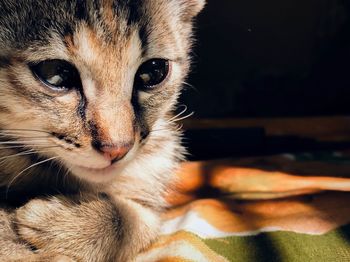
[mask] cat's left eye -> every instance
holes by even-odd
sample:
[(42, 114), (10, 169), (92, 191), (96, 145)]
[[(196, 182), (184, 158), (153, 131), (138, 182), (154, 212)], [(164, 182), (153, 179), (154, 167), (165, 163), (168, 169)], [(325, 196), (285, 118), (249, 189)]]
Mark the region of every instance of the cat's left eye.
[(35, 76), (40, 80), (46, 85), (51, 88), (57, 91), (65, 91), (70, 90), (74, 88), (81, 88), (81, 83), (80, 76), (78, 71), (73, 65), (68, 62), (63, 60), (54, 59), (52, 60), (47, 60), (37, 63), (28, 65)]
[(170, 69), (170, 63), (168, 60), (164, 59), (151, 59), (142, 64), (139, 68), (135, 76), (135, 87), (139, 89), (139, 90), (143, 90), (145, 91), (154, 89), (154, 88), (162, 83), (167, 77), (169, 73)]

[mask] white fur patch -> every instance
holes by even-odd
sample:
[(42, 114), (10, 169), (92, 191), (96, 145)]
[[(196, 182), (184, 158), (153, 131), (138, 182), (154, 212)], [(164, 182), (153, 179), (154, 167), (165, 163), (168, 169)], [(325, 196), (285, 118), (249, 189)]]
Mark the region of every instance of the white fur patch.
[(89, 35), (86, 28), (85, 27), (81, 27), (78, 32), (74, 34), (74, 39), (73, 37), (74, 45), (78, 47), (78, 52), (82, 59), (88, 62), (90, 62), (96, 59), (96, 54), (94, 50), (91, 45)]

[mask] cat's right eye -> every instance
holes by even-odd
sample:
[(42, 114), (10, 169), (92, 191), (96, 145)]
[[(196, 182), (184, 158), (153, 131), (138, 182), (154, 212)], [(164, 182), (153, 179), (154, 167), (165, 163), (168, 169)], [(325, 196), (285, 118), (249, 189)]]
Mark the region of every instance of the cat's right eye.
[(30, 69), (37, 78), (47, 86), (57, 91), (66, 91), (70, 90), (74, 88), (81, 88), (81, 83), (80, 76), (78, 71), (73, 65), (66, 61), (57, 59), (47, 60), (37, 63), (29, 65)]

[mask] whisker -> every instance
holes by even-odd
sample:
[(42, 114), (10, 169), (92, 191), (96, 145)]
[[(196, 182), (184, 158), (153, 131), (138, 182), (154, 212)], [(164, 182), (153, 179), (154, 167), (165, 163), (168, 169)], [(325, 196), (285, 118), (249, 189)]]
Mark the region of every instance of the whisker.
[(71, 174), (71, 169), (67, 167), (66, 166), (66, 170), (63, 176), (63, 185), (65, 186), (66, 185), (68, 181), (68, 176), (70, 172)]
[(182, 124), (180, 124), (176, 130), (177, 132), (182, 130), (184, 125)]
[(63, 166), (61, 163), (59, 166), (58, 172), (57, 170), (56, 176), (58, 177), (63, 167)]
[(49, 146), (49, 143), (48, 146), (42, 145), (29, 144), (28, 146), (28, 144), (26, 145), (10, 146), (0, 146), (0, 150), (3, 149), (18, 149), (22, 148), (24, 149), (30, 147), (30, 146), (40, 148), (56, 148), (61, 146), (56, 145), (58, 146)]
[(0, 137), (18, 137), (22, 139), (42, 139), (50, 137), (51, 136), (23, 136), (19, 134), (5, 134), (0, 132)]
[(24, 141), (19, 140), (17, 141), (4, 141), (0, 142), (0, 145), (5, 145), (20, 144), (28, 144), (33, 143), (31, 144), (36, 143), (44, 143), (46, 142), (47, 144), (47, 141), (28, 141), (30, 140)]
[(52, 146), (48, 145), (48, 146), (43, 145), (41, 146), (34, 145), (32, 146), (36, 148), (33, 148), (36, 150), (41, 149), (39, 150), (44, 149), (59, 148), (61, 147), (57, 145), (56, 146)]
[(177, 118), (173, 119), (170, 121), (168, 122), (171, 123), (172, 123), (180, 121), (188, 118), (194, 115), (194, 112), (193, 112), (189, 113), (189, 114), (182, 117)]
[(9, 146), (1, 147), (0, 145), (0, 150), (19, 149), (22, 151), (14, 154), (7, 155), (0, 157), (0, 165), (1, 165), (7, 162), (8, 160), (9, 159), (22, 156), (27, 156), (42, 153), (46, 153), (51, 152), (44, 149), (58, 148), (60, 146), (56, 145), (55, 146), (47, 145), (42, 145), (40, 146), (36, 145), (32, 145), (37, 148), (28, 148), (28, 146), (22, 146)]
[(166, 131), (170, 129), (164, 128), (162, 129), (155, 129), (150, 131), (150, 133), (157, 132)]
[(10, 182), (7, 186), (6, 194), (6, 198), (7, 198), (9, 190), (14, 181), (20, 177), (23, 173), (32, 168), (40, 165), (53, 160), (57, 159), (59, 157), (55, 156), (57, 157), (52, 157), (48, 159), (43, 160), (33, 164), (28, 167), (24, 169), (15, 176)]
[(3, 149), (16, 149), (20, 148), (24, 148), (28, 147), (23, 145), (19, 145), (17, 146), (0, 146), (0, 150)]
[[(167, 131), (172, 131), (175, 129), (169, 128), (171, 129), (167, 128), (162, 128), (158, 129), (155, 129), (150, 131), (150, 134), (153, 134), (158, 132)], [(183, 128), (183, 124), (175, 126), (178, 127), (174, 130), (177, 132), (182, 130)]]
[(160, 128), (158, 129), (150, 130), (150, 133), (157, 132), (166, 131), (170, 131), (174, 129), (171, 128)]
[(197, 91), (195, 92), (199, 92), (199, 90), (191, 84), (187, 82), (184, 81), (181, 83), (187, 87), (192, 88), (190, 89)]
[(0, 161), (1, 160), (7, 159), (19, 156), (34, 154), (36, 153), (36, 151), (32, 149), (27, 151), (26, 151), (11, 155), (0, 157)]
[(38, 132), (45, 133), (51, 135), (51, 132), (46, 131), (42, 130), (32, 129), (7, 129), (1, 128), (0, 130), (3, 131), (19, 132)]
[(171, 120), (175, 119), (185, 113), (188, 109), (189, 108), (185, 105), (181, 105), (178, 107), (184, 107), (184, 109), (179, 113), (168, 120), (169, 121), (173, 121)]
[[(7, 160), (13, 158), (21, 156), (35, 155), (36, 154), (50, 153), (50, 151), (46, 150), (39, 150), (31, 149), (26, 151), (20, 152), (16, 154), (0, 157), (0, 165), (6, 163)], [(44, 147), (46, 148), (41, 148), (44, 149), (48, 149), (52, 147)]]

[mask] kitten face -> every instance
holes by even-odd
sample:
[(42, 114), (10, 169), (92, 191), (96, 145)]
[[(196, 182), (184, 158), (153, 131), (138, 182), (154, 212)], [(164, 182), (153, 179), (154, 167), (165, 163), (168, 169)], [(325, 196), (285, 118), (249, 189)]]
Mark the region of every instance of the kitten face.
[(188, 53), (190, 48), (191, 18), (203, 7), (203, 2), (198, 0), (161, 0), (39, 1), (20, 1), (9, 0), (0, 2), (0, 126), (7, 139), (13, 139), (17, 143), (36, 150), (40, 155), (61, 162), (75, 175), (89, 181), (104, 182), (111, 179), (129, 165), (139, 154), (159, 150), (159, 142), (176, 135), (173, 124), (169, 122), (170, 115), (189, 67)]

